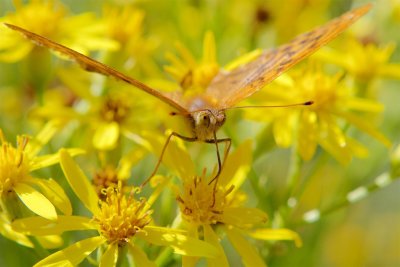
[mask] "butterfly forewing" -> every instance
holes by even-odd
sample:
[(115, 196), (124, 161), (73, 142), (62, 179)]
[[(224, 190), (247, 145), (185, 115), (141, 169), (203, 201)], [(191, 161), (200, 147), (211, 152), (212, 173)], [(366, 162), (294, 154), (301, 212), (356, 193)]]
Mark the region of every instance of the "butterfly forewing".
[(117, 79), (117, 80), (121, 80), (138, 88), (158, 98), (171, 106), (181, 112), (185, 112), (187, 110), (177, 102), (158, 91), (137, 80), (126, 75), (106, 65), (88, 57), (80, 53), (62, 45), (52, 41), (42, 36), (36, 34), (24, 29), (17, 26), (5, 23), (6, 26), (21, 33), (26, 37), (39, 45), (49, 48), (52, 50), (67, 56), (81, 65), (81, 67), (88, 71), (93, 72), (99, 73), (107, 76), (111, 76)]
[(214, 79), (207, 89), (206, 94), (212, 98), (217, 100), (218, 108), (222, 109), (230, 107), (251, 95), (276, 78), (284, 72), (332, 40), (368, 11), (372, 6), (368, 4), (359, 8), (350, 11), (337, 18), (332, 20), (326, 24), (306, 33), (299, 35), (289, 43), (263, 53), (256, 59), (229, 72), (221, 71)]

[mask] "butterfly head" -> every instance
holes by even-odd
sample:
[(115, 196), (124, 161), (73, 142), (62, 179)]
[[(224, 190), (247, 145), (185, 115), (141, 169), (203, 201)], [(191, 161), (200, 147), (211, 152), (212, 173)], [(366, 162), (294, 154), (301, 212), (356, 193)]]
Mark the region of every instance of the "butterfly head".
[(214, 133), (224, 124), (226, 117), (224, 110), (210, 109), (204, 109), (202, 110), (194, 111), (190, 113), (192, 123), (192, 127), (194, 135), (200, 140), (205, 140), (214, 139)]

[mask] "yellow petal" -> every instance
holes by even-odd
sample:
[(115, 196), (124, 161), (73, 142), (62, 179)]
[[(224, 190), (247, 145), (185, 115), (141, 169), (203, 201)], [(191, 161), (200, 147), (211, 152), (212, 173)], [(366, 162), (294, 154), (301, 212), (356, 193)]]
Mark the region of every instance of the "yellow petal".
[(128, 242), (128, 247), (129, 251), (132, 256), (136, 266), (156, 267), (156, 264), (148, 259), (147, 255), (145, 254), (143, 250), (136, 246), (132, 245), (129, 243)]
[(231, 62), (224, 66), (224, 69), (229, 71), (234, 69), (255, 59), (261, 55), (262, 51), (262, 49), (256, 49), (237, 58)]
[(116, 265), (118, 258), (118, 243), (114, 242), (114, 243), (108, 245), (106, 250), (102, 256), (100, 262), (99, 267), (112, 267)]
[[(31, 171), (49, 166), (53, 165), (59, 162), (60, 161), (59, 154), (60, 153), (55, 153), (57, 154), (52, 154), (43, 156), (35, 157), (33, 162), (31, 164), (29, 170)], [(66, 149), (71, 156), (74, 156), (85, 153), (85, 151), (81, 149), (75, 148), (77, 149)]]
[(61, 234), (66, 231), (82, 230), (86, 230), (97, 229), (97, 225), (93, 223), (91, 219), (85, 217), (75, 216), (64, 216), (60, 215), (56, 221), (52, 221), (41, 217), (31, 217), (20, 219), (13, 221), (11, 225), (13, 229), (19, 232), (29, 235), (36, 235), (40, 236), (47, 235), (57, 235)]
[(13, 63), (18, 61), (27, 56), (30, 51), (32, 50), (32, 46), (29, 42), (23, 41), (20, 43), (12, 49), (8, 49), (4, 51), (0, 51), (0, 61), (9, 63)]
[(53, 120), (45, 124), (38, 134), (33, 139), (28, 142), (26, 149), (27, 152), (32, 156), (36, 155), (42, 148), (43, 146), (49, 142), (49, 141), (54, 135), (62, 126), (59, 121)]
[(203, 49), (203, 62), (206, 63), (216, 63), (216, 54), (215, 39), (213, 34), (211, 31), (207, 31), (205, 37), (204, 36)]
[(98, 247), (102, 244), (107, 240), (100, 236), (95, 237), (89, 238), (75, 243), (72, 245), (64, 249), (52, 254), (34, 265), (34, 267), (54, 265), (52, 266), (76, 266)]
[(207, 258), (208, 266), (213, 267), (229, 267), (229, 264), (225, 254), (222, 246), (221, 246), (219, 238), (209, 224), (205, 224), (204, 226), (203, 224), (204, 236), (204, 240), (212, 245), (216, 247), (219, 252), (219, 256), (213, 259), (208, 259)]
[(63, 245), (64, 243), (64, 241), (61, 236), (57, 235), (50, 235), (46, 236), (37, 236), (35, 237), (44, 248), (50, 249), (54, 249), (59, 247)]
[(139, 232), (135, 235), (151, 243), (157, 245), (164, 246), (168, 246), (173, 248), (175, 253), (190, 256), (209, 257), (213, 258), (217, 256), (218, 252), (216, 248), (207, 243), (203, 241), (186, 236), (168, 228), (152, 226), (147, 226), (144, 228), (144, 232)]
[(238, 230), (234, 229), (230, 230), (226, 227), (224, 227), (228, 237), (230, 241), (234, 247), (238, 252), (242, 258), (242, 260), (243, 264), (247, 267), (255, 267), (253, 266), (262, 267), (266, 266), (266, 265), (262, 258), (259, 255), (256, 249), (240, 234)]
[(17, 243), (24, 246), (33, 248), (34, 247), (30, 240), (24, 235), (12, 229), (11, 225), (8, 220), (5, 219), (4, 216), (0, 215), (0, 234), (5, 237), (16, 242)]
[(60, 153), (60, 161), (62, 169), (66, 177), (68, 182), (75, 193), (87, 208), (94, 214), (99, 214), (99, 208), (98, 204), (99, 200), (97, 195), (93, 187), (83, 172), (79, 167), (73, 160), (69, 154), (65, 149), (61, 149), (59, 153)]
[(387, 64), (379, 69), (379, 75), (384, 77), (385, 78), (400, 79), (400, 64), (396, 64), (394, 63), (392, 64)]
[(104, 123), (98, 126), (95, 132), (93, 139), (93, 145), (96, 149), (103, 150), (109, 150), (113, 149), (116, 145), (119, 138), (120, 130), (119, 124), (115, 122), (110, 122), (112, 123)]
[(324, 133), (319, 135), (319, 144), (334, 157), (338, 161), (342, 164), (348, 164), (351, 160), (353, 155), (349, 149), (346, 138), (342, 131), (337, 124), (331, 115), (323, 116), (320, 114), (321, 121), (320, 126), (321, 129), (320, 132)]
[[(195, 175), (195, 167), (193, 162), (190, 156), (184, 147), (182, 140), (176, 138), (172, 138), (167, 147), (162, 162), (170, 168), (178, 172), (179, 177), (190, 177)], [(150, 147), (145, 147), (149, 149), (156, 155), (157, 159), (161, 154), (162, 149), (166, 141), (166, 137), (162, 137), (158, 135), (148, 132), (142, 133), (143, 137), (147, 140)], [(179, 161), (175, 160), (179, 158)]]
[(367, 148), (356, 140), (351, 138), (347, 138), (347, 141), (349, 149), (351, 150), (354, 155), (360, 158), (364, 158), (368, 156), (369, 154), (369, 152)]
[(293, 133), (292, 135), (293, 129), (292, 120), (292, 116), (282, 116), (280, 117), (274, 121), (273, 126), (273, 132), (275, 141), (279, 147), (288, 147), (292, 144), (293, 140)]
[(263, 229), (259, 229), (247, 232), (247, 234), (254, 238), (264, 240), (293, 240), (298, 248), (299, 247), (303, 244), (302, 243), (301, 239), (297, 233), (288, 229), (275, 229), (261, 228)]
[(236, 191), (246, 179), (249, 171), (252, 160), (252, 143), (250, 139), (239, 146), (232, 154), (228, 155), (220, 176), (219, 181), (219, 185), (224, 186), (229, 186), (234, 183)]
[(240, 227), (246, 227), (251, 226), (255, 224), (265, 223), (266, 222), (268, 218), (267, 214), (259, 209), (255, 208), (237, 207), (229, 207), (224, 210), (224, 211), (222, 215), (223, 221), (225, 224)]
[(135, 164), (139, 161), (144, 158), (145, 153), (146, 153), (143, 148), (135, 148), (135, 149), (121, 159), (119, 163), (118, 170), (118, 178), (121, 179), (128, 179), (131, 175), (132, 164), (133, 165)]
[(359, 111), (366, 112), (380, 113), (383, 112), (384, 106), (384, 105), (373, 100), (369, 99), (358, 98), (352, 97), (354, 98), (348, 97), (347, 101), (346, 102), (346, 108)]
[(32, 187), (26, 184), (22, 183), (18, 183), (14, 188), (14, 189), (18, 196), (25, 205), (33, 212), (41, 216), (50, 220), (57, 220), (57, 214), (55, 208), (51, 202), (47, 198)]
[(46, 197), (48, 199), (60, 210), (66, 215), (71, 215), (72, 213), (72, 207), (70, 202), (67, 196), (62, 188), (57, 182), (52, 179), (44, 180), (46, 179), (33, 179), (32, 182), (40, 187), (42, 192)]
[(301, 156), (304, 160), (310, 160), (313, 156), (316, 150), (317, 144), (317, 129), (318, 127), (317, 122), (317, 118), (315, 113), (304, 110), (301, 116), (299, 125), (298, 136), (298, 151)]
[(389, 147), (391, 146), (391, 142), (382, 134), (375, 128), (373, 127), (368, 119), (364, 119), (357, 116), (348, 112), (336, 112), (338, 115), (361, 130), (365, 132), (373, 137), (385, 145), (385, 146)]

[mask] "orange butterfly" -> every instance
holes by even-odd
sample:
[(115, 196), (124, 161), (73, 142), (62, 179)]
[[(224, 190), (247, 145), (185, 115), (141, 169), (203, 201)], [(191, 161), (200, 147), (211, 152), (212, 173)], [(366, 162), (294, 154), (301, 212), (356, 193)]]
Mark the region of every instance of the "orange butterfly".
[[(311, 31), (301, 34), (288, 43), (277, 48), (264, 51), (258, 58), (231, 71), (221, 70), (211, 82), (205, 93), (184, 101), (179, 94), (169, 94), (158, 91), (137, 80), (127, 76), (108, 66), (46, 38), (11, 24), (4, 24), (10, 28), (19, 32), (36, 43), (66, 55), (77, 62), (88, 71), (95, 72), (121, 80), (138, 88), (154, 96), (168, 104), (176, 110), (173, 114), (183, 115), (190, 123), (192, 127), (193, 137), (186, 137), (174, 132), (167, 139), (156, 167), (151, 176), (142, 185), (146, 183), (154, 175), (158, 168), (168, 143), (173, 135), (188, 141), (202, 141), (216, 144), (218, 163), (218, 174), (208, 183), (210, 184), (215, 180), (214, 188), (216, 188), (217, 180), (222, 168), (218, 147), (218, 143), (227, 142), (225, 157), (230, 149), (231, 139), (218, 139), (216, 135), (217, 130), (224, 124), (226, 117), (225, 111), (244, 99), (250, 96), (293, 66), (310, 55), (336, 37), (358, 19), (370, 10), (372, 4), (368, 4), (350, 11)], [(312, 102), (306, 102), (299, 105), (308, 105)]]

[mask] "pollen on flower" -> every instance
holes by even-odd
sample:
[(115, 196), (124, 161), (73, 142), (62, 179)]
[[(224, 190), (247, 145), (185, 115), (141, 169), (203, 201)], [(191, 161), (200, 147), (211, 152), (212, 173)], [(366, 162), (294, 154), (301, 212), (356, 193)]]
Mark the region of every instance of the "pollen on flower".
[(121, 98), (116, 98), (108, 97), (103, 104), (103, 105), (100, 110), (100, 116), (106, 121), (111, 122), (113, 121), (119, 123), (123, 122), (124, 119), (128, 116), (129, 116), (130, 108), (128, 104)]
[(125, 196), (121, 191), (122, 186), (119, 182), (118, 188), (110, 187), (105, 190), (106, 197), (105, 201), (100, 201), (100, 213), (96, 215), (93, 220), (99, 224), (99, 233), (106, 238), (110, 244), (117, 242), (121, 246), (128, 242), (137, 232), (142, 230), (152, 220), (150, 216), (153, 211), (149, 210), (145, 199), (138, 200), (134, 199), (133, 195)]
[[(92, 183), (95, 188), (96, 192), (98, 196), (101, 200), (105, 201), (107, 196), (103, 191), (109, 187), (112, 187), (117, 188), (118, 186), (118, 182), (120, 181), (118, 177), (118, 173), (115, 167), (110, 165), (108, 165), (97, 171), (94, 175), (92, 181)], [(121, 181), (123, 187), (125, 186), (125, 182)]]
[(192, 224), (215, 224), (222, 221), (222, 216), (224, 208), (227, 204), (226, 196), (232, 191), (233, 187), (232, 187), (227, 190), (217, 187), (214, 192), (214, 184), (209, 185), (204, 175), (194, 177), (192, 180), (188, 179), (183, 185), (183, 193), (177, 198), (183, 218)]
[(0, 196), (12, 190), (13, 186), (24, 179), (29, 176), (29, 162), (27, 158), (26, 159), (27, 155), (24, 151), (28, 142), (28, 137), (24, 136), (17, 136), (17, 148), (13, 147), (9, 142), (5, 141), (3, 134), (0, 129), (1, 152), (0, 150)]

